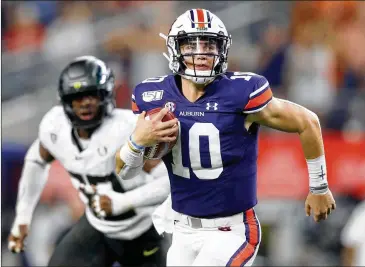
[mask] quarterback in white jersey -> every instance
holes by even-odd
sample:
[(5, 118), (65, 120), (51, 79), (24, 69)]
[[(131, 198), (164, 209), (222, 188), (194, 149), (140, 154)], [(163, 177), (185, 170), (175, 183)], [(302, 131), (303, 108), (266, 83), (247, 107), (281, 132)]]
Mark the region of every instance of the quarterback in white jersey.
[(162, 237), (158, 235), (152, 223), (151, 215), (155, 208), (168, 196), (170, 187), (166, 169), (163, 163), (156, 162), (147, 164), (136, 180), (120, 180), (115, 173), (115, 153), (120, 146), (127, 141), (135, 126), (136, 118), (131, 110), (114, 109), (113, 89), (114, 85), (114, 77), (112, 72), (103, 61), (91, 56), (78, 57), (66, 67), (61, 74), (58, 91), (62, 106), (55, 106), (44, 116), (40, 124), (38, 139), (34, 141), (27, 153), (20, 183), (16, 211), (16, 216), (9, 239), (9, 250), (18, 253), (24, 249), (24, 240), (27, 235), (33, 212), (45, 184), (49, 163), (57, 159), (69, 173), (74, 187), (80, 192), (80, 197), (86, 205), (86, 212), (81, 218), (63, 238), (57, 246), (49, 262), (49, 266), (110, 266), (117, 261), (123, 265), (159, 266), (164, 264), (165, 256), (161, 247)]

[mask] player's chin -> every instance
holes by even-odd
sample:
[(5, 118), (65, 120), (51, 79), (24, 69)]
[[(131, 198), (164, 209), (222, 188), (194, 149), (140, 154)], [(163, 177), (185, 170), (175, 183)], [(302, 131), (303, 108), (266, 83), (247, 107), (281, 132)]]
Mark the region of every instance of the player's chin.
[(212, 66), (207, 65), (203, 64), (188, 64), (188, 68), (192, 70), (199, 71), (210, 71), (212, 70)]

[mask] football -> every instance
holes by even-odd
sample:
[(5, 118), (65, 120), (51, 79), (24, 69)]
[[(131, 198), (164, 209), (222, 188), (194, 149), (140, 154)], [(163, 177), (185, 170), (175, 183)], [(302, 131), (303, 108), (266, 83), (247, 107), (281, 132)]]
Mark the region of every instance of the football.
[[(158, 143), (153, 146), (145, 148), (144, 157), (147, 159), (160, 159), (171, 151), (177, 141), (177, 138), (174, 141), (170, 142), (164, 142)], [(159, 107), (151, 110), (147, 112), (145, 119), (149, 120), (156, 116), (157, 114), (162, 108)], [(162, 120), (163, 122), (171, 120), (175, 118), (175, 115), (171, 112), (169, 111), (163, 118)], [(178, 137), (178, 133), (175, 136)]]

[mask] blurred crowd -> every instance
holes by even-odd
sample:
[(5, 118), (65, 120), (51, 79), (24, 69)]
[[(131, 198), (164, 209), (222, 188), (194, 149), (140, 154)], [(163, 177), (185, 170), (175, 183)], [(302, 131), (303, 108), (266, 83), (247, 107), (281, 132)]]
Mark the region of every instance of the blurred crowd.
[[(117, 92), (118, 106), (129, 107), (129, 92), (133, 86), (146, 77), (164, 74), (168, 69), (165, 60), (161, 54), (165, 49), (163, 40), (158, 36), (159, 32), (167, 33), (170, 26), (181, 5), (174, 2), (158, 2), (153, 4), (148, 1), (53, 1), (9, 2), (5, 1), (2, 7), (2, 52), (13, 56), (11, 64), (4, 65), (3, 71), (8, 79), (4, 80), (3, 95), (5, 99), (21, 94), (25, 90), (34, 90), (47, 84), (52, 76), (56, 79), (56, 74), (71, 58), (83, 54), (92, 54), (100, 56), (111, 64), (117, 75), (119, 86)], [(258, 72), (267, 77), (276, 95), (293, 101), (316, 112), (321, 117), (323, 126), (330, 129), (362, 131), (365, 127), (364, 113), (364, 76), (365, 54), (363, 50), (365, 39), (363, 32), (365, 21), (365, 3), (353, 1), (299, 1), (287, 3), (290, 12), (270, 16), (257, 21), (249, 22), (233, 32), (233, 46), (230, 56), (231, 70)], [(119, 19), (134, 14), (138, 19), (131, 25), (113, 25), (111, 18)], [(241, 45), (237, 39), (237, 34), (244, 35), (247, 45)], [(261, 9), (273, 9), (276, 3), (263, 4)], [(217, 4), (211, 3), (213, 10), (221, 7)], [(141, 14), (136, 11), (148, 6)]]
[[(166, 70), (164, 60), (156, 50), (163, 51), (164, 45), (157, 33), (162, 30), (167, 31), (169, 27), (166, 22), (171, 23), (172, 17), (165, 15), (162, 24), (159, 19), (162, 12), (168, 12), (172, 5), (168, 2), (153, 4), (153, 8), (149, 8), (153, 3), (146, 1), (38, 1), (21, 2), (9, 1), (2, 4), (2, 36), (3, 44), (2, 48), (4, 67), (4, 78), (3, 101), (24, 93), (51, 85), (55, 88), (60, 70), (74, 57), (87, 54), (98, 56), (109, 63), (116, 75), (118, 87), (116, 91), (118, 106), (129, 106), (129, 92), (131, 84), (135, 84), (144, 77), (158, 75)], [(145, 55), (139, 58), (140, 53)], [(148, 39), (148, 45), (141, 45), (146, 43)]]
[[(3, 102), (46, 87), (56, 89), (59, 72), (73, 57), (89, 54), (102, 58), (112, 67), (117, 78), (116, 99), (118, 107), (130, 108), (130, 92), (134, 85), (146, 78), (169, 73), (168, 65), (162, 54), (166, 49), (163, 40), (157, 35), (161, 32), (167, 34), (171, 24), (177, 15), (190, 8), (202, 7), (218, 14), (225, 6), (234, 8), (236, 3), (205, 2), (97, 1), (2, 1), (1, 9), (2, 15), (2, 98)], [(229, 55), (229, 69), (233, 71), (245, 71), (258, 73), (265, 76), (270, 82), (274, 95), (293, 101), (317, 113), (324, 129), (365, 133), (365, 2), (347, 1), (291, 1), (285, 2), (265, 1), (258, 6), (268, 16), (243, 23), (232, 31), (233, 45)], [(84, 210), (73, 193), (60, 191), (60, 169), (55, 167), (50, 177), (57, 185), (51, 183), (42, 198), (42, 203), (36, 212), (34, 227), (39, 227), (35, 238), (30, 237), (30, 253), (27, 259), (37, 265), (44, 265), (49, 254), (45, 249), (32, 252), (35, 248), (48, 247), (56, 242), (56, 237), (66, 230)], [(339, 235), (351, 211), (361, 199), (341, 195), (338, 202), (346, 209), (340, 211), (337, 218), (319, 227), (309, 223), (304, 229), (305, 242), (328, 252), (321, 262), (302, 260), (288, 264), (327, 264), (329, 257), (334, 265), (340, 263), (340, 246)], [(9, 160), (14, 165), (1, 165), (9, 170), (7, 174), (12, 179), (8, 188), (15, 188), (2, 196), (2, 208), (9, 216), (2, 216), (2, 234), (4, 243), (13, 217), (14, 194), (22, 163)], [(330, 230), (338, 232), (325, 232), (329, 237), (328, 242), (316, 243), (316, 233), (331, 224)], [(18, 265), (20, 261), (5, 255), (5, 265)], [(303, 253), (321, 258), (318, 252), (308, 247)], [(26, 149), (20, 145), (9, 149), (23, 155)], [(227, 20), (235, 21), (228, 12), (222, 19), (230, 31)], [(54, 222), (59, 222), (58, 232), (51, 235), (47, 232), (55, 227)], [(267, 246), (263, 245), (261, 252), (266, 253)], [(66, 180), (64, 187), (71, 187)], [(262, 264), (270, 264), (263, 260)]]
[(293, 3), (289, 27), (284, 28), (269, 24), (258, 45), (261, 50), (258, 65), (258, 71), (267, 77), (277, 94), (304, 106), (320, 115), (323, 126), (330, 129), (350, 131), (363, 131), (365, 124), (364, 112), (365, 104), (365, 53), (363, 49), (365, 42), (365, 36), (363, 32), (365, 25), (365, 3), (352, 1), (298, 1)]

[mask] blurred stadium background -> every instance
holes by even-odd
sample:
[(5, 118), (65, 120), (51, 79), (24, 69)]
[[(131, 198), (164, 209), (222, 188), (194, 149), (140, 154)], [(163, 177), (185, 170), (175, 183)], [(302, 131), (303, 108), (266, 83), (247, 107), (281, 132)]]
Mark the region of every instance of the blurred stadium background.
[(168, 65), (161, 53), (165, 51), (164, 41), (157, 35), (161, 32), (167, 33), (171, 24), (178, 15), (191, 8), (207, 8), (222, 19), (233, 38), (233, 45), (229, 55), (230, 70), (255, 72), (264, 75), (270, 82), (275, 95), (298, 103), (314, 111), (320, 116), (324, 137), (330, 185), (336, 198), (338, 208), (328, 221), (316, 224), (304, 214), (304, 200), (309, 187), (306, 168), (299, 141), (296, 136), (263, 129), (260, 142), (259, 171), (259, 189), (260, 201), (257, 210), (264, 231), (262, 244), (255, 265), (277, 266), (282, 265), (343, 265), (341, 233), (352, 211), (365, 197), (365, 2), (339, 1), (261, 1), (257, 2), (237, 1), (152, 2), (147, 1), (1, 1), (2, 64), (2, 236), (2, 266), (45, 266), (57, 240), (81, 214), (83, 209), (63, 169), (56, 163), (52, 166), (48, 183), (34, 217), (25, 255), (15, 256), (8, 252), (6, 240), (13, 219), (18, 181), (26, 149), (37, 136), (38, 123), (49, 108), (57, 103), (57, 83), (60, 71), (74, 57), (87, 54), (92, 54), (106, 61), (113, 69), (117, 78), (116, 98), (118, 107), (130, 108), (130, 92), (134, 85), (146, 78), (169, 73)]

